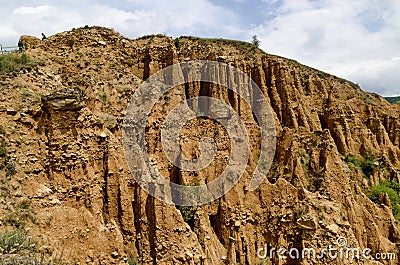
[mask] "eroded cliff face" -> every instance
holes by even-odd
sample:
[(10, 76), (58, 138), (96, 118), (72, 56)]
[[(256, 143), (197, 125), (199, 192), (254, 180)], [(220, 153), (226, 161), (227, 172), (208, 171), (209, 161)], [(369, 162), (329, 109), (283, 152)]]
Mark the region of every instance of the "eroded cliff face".
[[(130, 41), (109, 29), (94, 27), (56, 34), (42, 43), (24, 36), (28, 48), (27, 54), (40, 63), (35, 66), (2, 78), (0, 116), (2, 131), (0, 135), (8, 154), (2, 158), (2, 187), (1, 225), (3, 229), (19, 226), (25, 229), (41, 244), (41, 252), (49, 256), (64, 253), (65, 259), (83, 264), (125, 264), (136, 261), (142, 264), (351, 264), (397, 264), (398, 260), (388, 261), (324, 259), (259, 259), (257, 250), (265, 246), (303, 249), (335, 246), (338, 237), (345, 237), (350, 248), (371, 248), (373, 252), (398, 253), (399, 231), (388, 200), (383, 193), (380, 203), (374, 203), (365, 194), (381, 180), (399, 180), (400, 152), (400, 108), (373, 94), (366, 93), (352, 83), (283, 58), (266, 54), (249, 44), (231, 41), (183, 37), (176, 40), (163, 36), (152, 36)], [(211, 96), (226, 101), (243, 119), (249, 135), (251, 155), (245, 172), (239, 183), (222, 198), (203, 206), (182, 208), (154, 199), (138, 186), (125, 161), (122, 146), (122, 123), (130, 97), (142, 82), (157, 71), (175, 63), (196, 59), (220, 61), (239, 68), (256, 82), (269, 101), (274, 113), (277, 131), (277, 148), (272, 168), (263, 184), (254, 191), (249, 191), (249, 181), (258, 162), (260, 133), (250, 109), (237, 95), (222, 87), (208, 83), (194, 82), (173, 89), (158, 102), (149, 118), (147, 129), (148, 150), (163, 176), (178, 184), (191, 185), (203, 184), (217, 177), (225, 169), (230, 149), (230, 138), (220, 124), (208, 119), (196, 119), (189, 122), (182, 131), (181, 151), (188, 158), (196, 158), (199, 154), (198, 142), (203, 136), (216, 139), (217, 155), (209, 167), (195, 173), (180, 170), (167, 160), (160, 141), (160, 128), (169, 111), (181, 100), (198, 96)], [(366, 176), (345, 157), (364, 157), (372, 154), (375, 158), (371, 174)], [(20, 207), (22, 201), (30, 201), (27, 210)], [(228, 72), (215, 73), (232, 79)], [(13, 165), (16, 172), (7, 173)]]

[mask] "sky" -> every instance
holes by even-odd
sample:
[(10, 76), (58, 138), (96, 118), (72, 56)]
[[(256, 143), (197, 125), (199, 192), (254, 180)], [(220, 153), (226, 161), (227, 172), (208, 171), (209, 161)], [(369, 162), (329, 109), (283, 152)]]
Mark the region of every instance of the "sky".
[(49, 36), (56, 33), (88, 25), (96, 25), (112, 28), (128, 38), (136, 38), (143, 35), (160, 33), (175, 37), (190, 35), (204, 37), (215, 37), (251, 41), (252, 35), (257, 35), (261, 42), (260, 47), (266, 52), (297, 60), (301, 63), (358, 83), (363, 90), (386, 96), (400, 95), (400, 0), (176, 0), (172, 1), (154, 0), (83, 0), (79, 1), (67, 0), (0, 0), (0, 15), (1, 19), (0, 42), (3, 46), (16, 45), (20, 35), (30, 35), (40, 37), (41, 31)]

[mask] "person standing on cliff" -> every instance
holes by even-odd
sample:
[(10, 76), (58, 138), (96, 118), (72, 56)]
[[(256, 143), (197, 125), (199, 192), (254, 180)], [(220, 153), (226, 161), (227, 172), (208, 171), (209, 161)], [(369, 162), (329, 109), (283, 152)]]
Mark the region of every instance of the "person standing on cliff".
[(46, 36), (44, 33), (41, 33), (42, 37), (42, 41), (43, 41), (48, 38)]
[(20, 39), (18, 42), (18, 44), (19, 52), (23, 52), (24, 48), (24, 46), (22, 42), (21, 41)]

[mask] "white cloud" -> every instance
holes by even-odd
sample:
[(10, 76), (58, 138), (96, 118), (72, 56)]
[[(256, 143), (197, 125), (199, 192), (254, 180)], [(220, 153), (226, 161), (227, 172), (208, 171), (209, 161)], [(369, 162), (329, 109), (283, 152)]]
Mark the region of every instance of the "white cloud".
[(138, 37), (145, 34), (164, 33), (176, 36), (185, 35), (195, 35), (210, 36), (230, 34), (234, 34), (238, 28), (236, 15), (227, 9), (214, 5), (205, 0), (191, 1), (178, 0), (172, 1), (151, 0), (147, 1), (105, 1), (101, 4), (92, 0), (81, 1), (78, 6), (75, 2), (39, 1), (42, 5), (33, 5), (28, 1), (21, 1), (25, 4), (18, 6), (9, 6), (9, 10), (0, 13), (3, 17), (3, 27), (8, 31), (0, 29), (0, 39), (7, 42), (12, 41), (17, 42), (18, 35), (27, 34), (38, 36), (42, 31), (50, 35), (58, 32), (85, 25), (99, 25), (114, 28), (128, 37)]
[(279, 9), (279, 14), (275, 19), (268, 21), (254, 29), (254, 33), (258, 35), (262, 42), (261, 45), (266, 51), (287, 57), (296, 59), (303, 63), (352, 80), (361, 84), (364, 89), (386, 95), (399, 93), (400, 76), (396, 73), (400, 72), (400, 61), (395, 61), (391, 59), (400, 56), (400, 22), (398, 14), (400, 13), (400, 5), (397, 0), (385, 1), (369, 0), (355, 1), (339, 0), (335, 1), (319, 0), (303, 0), (295, 1), (285, 0)]
[(119, 1), (103, 0), (83, 0), (78, 3), (72, 0), (59, 1), (55, 0), (16, 0), (3, 2), (0, 11), (2, 22), (0, 29), (0, 43), (7, 45), (15, 45), (22, 34), (40, 36), (41, 31), (48, 35), (86, 25), (98, 25), (113, 28), (128, 37), (133, 38), (146, 34), (165, 33), (174, 37), (182, 35), (193, 35), (207, 37), (235, 38), (249, 41), (252, 35), (257, 34), (261, 42), (261, 47), (268, 52), (295, 59), (308, 65), (351, 80), (360, 84), (364, 89), (386, 95), (399, 94), (400, 74), (400, 60), (392, 58), (400, 58), (400, 0), (360, 0), (356, 1), (340, 0), (253, 0), (198, 0), (194, 1), (178, 0), (174, 1), (154, 0), (123, 0)]

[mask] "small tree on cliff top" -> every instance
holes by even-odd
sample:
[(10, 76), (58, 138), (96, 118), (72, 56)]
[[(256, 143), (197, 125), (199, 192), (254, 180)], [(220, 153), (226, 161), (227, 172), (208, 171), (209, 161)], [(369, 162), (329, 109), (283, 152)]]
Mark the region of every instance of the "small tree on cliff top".
[(258, 38), (257, 35), (253, 35), (255, 36), (252, 36), (252, 44), (256, 46), (256, 47), (260, 47), (259, 46), (261, 42)]

